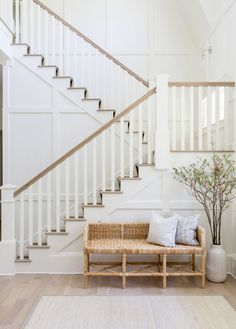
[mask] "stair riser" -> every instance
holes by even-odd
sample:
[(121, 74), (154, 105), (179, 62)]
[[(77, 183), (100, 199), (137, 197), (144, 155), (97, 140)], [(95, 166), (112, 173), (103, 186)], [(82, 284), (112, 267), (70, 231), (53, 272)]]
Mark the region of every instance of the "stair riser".
[(12, 46), (12, 50), (14, 55), (18, 56), (22, 56), (27, 54), (27, 46), (23, 45), (14, 45), (16, 46)]
[(66, 91), (68, 92), (67, 93), (69, 97), (77, 102), (81, 102), (83, 98), (84, 100), (85, 96), (85, 91), (81, 89), (70, 89)]
[(38, 56), (22, 56), (21, 61), (28, 67), (35, 71), (35, 69), (37, 74), (37, 70), (38, 66), (42, 65), (42, 58)]
[(62, 78), (55, 78), (57, 79), (53, 79), (53, 84), (55, 87), (57, 89), (63, 92), (69, 88), (70, 86), (70, 79), (64, 78), (66, 79)]
[(35, 69), (35, 72), (39, 75), (44, 79), (48, 81), (48, 80), (52, 79), (52, 77), (56, 75), (56, 68), (49, 67), (47, 68), (40, 68), (40, 67)]

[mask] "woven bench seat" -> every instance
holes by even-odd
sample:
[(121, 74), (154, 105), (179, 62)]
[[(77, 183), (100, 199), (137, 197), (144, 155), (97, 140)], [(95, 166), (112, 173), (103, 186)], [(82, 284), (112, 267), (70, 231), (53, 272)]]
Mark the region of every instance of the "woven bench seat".
[[(198, 246), (190, 246), (181, 244), (177, 244), (173, 247), (165, 247), (150, 243), (147, 240), (149, 224), (144, 223), (136, 224), (98, 224), (90, 224), (86, 226), (84, 233), (84, 283), (87, 288), (88, 276), (118, 276), (122, 277), (122, 287), (126, 288), (126, 278), (132, 276), (153, 276), (162, 277), (163, 281), (163, 286), (165, 289), (167, 277), (172, 276), (197, 276), (201, 277), (202, 287), (205, 287), (205, 231), (202, 227), (198, 227), (197, 232)], [(126, 255), (152, 255), (157, 256), (156, 262), (135, 262), (136, 265), (147, 265), (146, 273), (143, 266), (139, 271), (127, 271), (127, 265), (131, 265), (130, 260), (128, 263)], [(178, 263), (177, 270), (173, 270), (167, 260), (168, 255), (191, 255), (191, 270), (180, 271), (180, 263)], [(121, 262), (102, 263), (90, 262), (90, 254), (117, 254), (121, 255)], [(195, 255), (201, 255), (201, 270), (198, 270), (195, 263)], [(120, 272), (115, 271), (115, 267), (121, 268)], [(91, 271), (92, 267), (98, 271)], [(151, 266), (154, 266), (154, 270), (151, 270)]]
[(152, 255), (159, 254), (193, 254), (191, 253), (201, 254), (204, 248), (197, 246), (190, 246), (178, 244), (174, 247), (165, 247), (157, 245), (150, 243), (145, 239), (97, 239), (88, 241), (87, 246), (87, 253), (116, 254), (120, 254), (124, 253), (129, 254), (154, 254)]

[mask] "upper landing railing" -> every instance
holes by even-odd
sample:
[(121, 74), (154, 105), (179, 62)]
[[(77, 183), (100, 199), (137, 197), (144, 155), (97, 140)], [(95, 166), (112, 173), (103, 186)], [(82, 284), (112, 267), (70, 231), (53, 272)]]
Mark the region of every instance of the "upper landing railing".
[(235, 82), (170, 82), (168, 95), (169, 107), (169, 118), (170, 144), (170, 150), (175, 151), (210, 151), (213, 149), (220, 151), (226, 151), (233, 150), (234, 146), (234, 119), (235, 115), (232, 102), (232, 91), (235, 86)]

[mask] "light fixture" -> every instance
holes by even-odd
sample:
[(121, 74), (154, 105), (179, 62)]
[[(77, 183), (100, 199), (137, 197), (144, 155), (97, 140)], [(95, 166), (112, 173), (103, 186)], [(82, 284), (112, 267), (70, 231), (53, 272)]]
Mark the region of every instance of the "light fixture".
[(201, 54), (202, 60), (204, 60), (204, 59), (207, 53), (207, 55), (213, 54), (212, 53), (212, 48), (210, 45), (209, 48), (205, 49), (202, 49)]

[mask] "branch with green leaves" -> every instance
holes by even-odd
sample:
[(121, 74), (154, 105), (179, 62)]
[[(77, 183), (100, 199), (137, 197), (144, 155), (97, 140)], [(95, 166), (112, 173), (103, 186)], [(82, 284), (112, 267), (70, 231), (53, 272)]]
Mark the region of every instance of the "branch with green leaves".
[(182, 166), (178, 168), (173, 168), (174, 172), (174, 178), (178, 181), (186, 186), (188, 193), (196, 199), (204, 208), (210, 228), (213, 244), (221, 244), (222, 213), (229, 207), (234, 197), (233, 193), (236, 186), (235, 168), (236, 162), (232, 160), (229, 154), (218, 155), (214, 152), (210, 160), (200, 158), (198, 161), (187, 166)]

